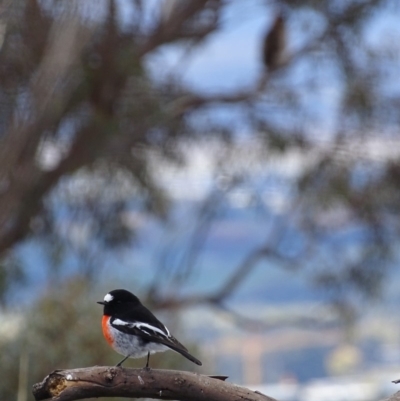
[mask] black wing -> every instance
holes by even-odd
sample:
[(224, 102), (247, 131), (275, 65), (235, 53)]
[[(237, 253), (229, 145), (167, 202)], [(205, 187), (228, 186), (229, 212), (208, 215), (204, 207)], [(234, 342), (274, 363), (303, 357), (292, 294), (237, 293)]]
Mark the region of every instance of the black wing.
[(202, 363), (196, 358), (191, 355), (188, 351), (176, 338), (171, 335), (166, 327), (162, 323), (157, 320), (157, 326), (153, 326), (151, 323), (126, 321), (122, 319), (114, 318), (110, 322), (114, 328), (124, 333), (137, 336), (148, 342), (152, 342), (164, 345), (177, 352), (198, 365), (202, 366)]

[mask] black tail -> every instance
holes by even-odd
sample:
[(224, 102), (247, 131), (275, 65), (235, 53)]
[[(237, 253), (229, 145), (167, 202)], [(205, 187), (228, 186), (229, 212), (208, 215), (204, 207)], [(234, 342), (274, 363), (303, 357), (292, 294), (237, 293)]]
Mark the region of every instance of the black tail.
[(194, 363), (200, 366), (202, 366), (202, 362), (200, 361), (189, 353), (187, 349), (175, 338), (175, 337), (171, 336), (170, 337), (163, 339), (162, 338), (159, 342), (165, 345), (171, 349), (179, 353)]
[(193, 356), (188, 352), (178, 347), (173, 345), (170, 343), (169, 343), (165, 345), (169, 346), (168, 347), (177, 352), (191, 361), (200, 366), (202, 366), (202, 362)]

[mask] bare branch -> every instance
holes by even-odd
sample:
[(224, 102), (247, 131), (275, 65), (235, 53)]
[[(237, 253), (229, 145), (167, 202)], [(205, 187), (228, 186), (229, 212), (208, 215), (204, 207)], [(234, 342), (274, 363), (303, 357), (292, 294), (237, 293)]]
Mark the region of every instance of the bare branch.
[(170, 105), (172, 115), (179, 116), (194, 109), (205, 106), (209, 106), (214, 103), (229, 104), (233, 104), (252, 101), (256, 100), (266, 90), (272, 76), (276, 73), (285, 69), (294, 63), (295, 61), (317, 49), (331, 31), (327, 29), (311, 42), (301, 48), (292, 54), (283, 56), (281, 58), (278, 65), (274, 66), (273, 70), (263, 72), (253, 85), (246, 89), (242, 90), (236, 90), (231, 93), (217, 93), (209, 95), (193, 94), (188, 94), (177, 99)]
[(207, 376), (184, 371), (143, 369), (130, 369), (110, 367), (97, 367), (81, 368), (69, 370), (57, 370), (48, 375), (43, 381), (33, 386), (33, 394), (36, 401), (43, 400), (49, 398), (54, 401), (70, 401), (95, 397), (124, 397), (185, 400), (202, 401), (210, 400), (217, 401), (237, 400), (258, 401), (274, 401), (274, 399), (248, 389), (224, 382), (227, 376)]
[[(389, 397), (384, 399), (385, 400), (380, 400), (383, 401), (400, 401), (400, 391), (399, 391), (395, 393)], [(397, 384), (395, 380), (394, 383), (396, 383)]]
[(240, 264), (238, 266), (230, 277), (219, 290), (212, 294), (203, 294), (186, 297), (182, 299), (177, 298), (162, 300), (158, 305), (159, 308), (170, 308), (194, 305), (204, 303), (218, 306), (225, 299), (229, 297), (253, 270), (261, 260), (268, 258), (273, 258), (291, 268), (295, 267), (291, 262), (281, 256), (273, 249), (267, 246), (260, 248), (248, 254), (244, 261)]

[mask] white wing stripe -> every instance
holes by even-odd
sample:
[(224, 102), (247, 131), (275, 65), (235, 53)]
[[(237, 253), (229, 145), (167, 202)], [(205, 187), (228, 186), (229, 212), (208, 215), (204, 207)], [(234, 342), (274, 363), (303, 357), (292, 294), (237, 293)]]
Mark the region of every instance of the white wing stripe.
[(160, 329), (145, 323), (134, 323), (133, 326), (139, 328), (139, 329), (143, 327), (147, 328), (151, 330), (159, 333), (165, 337), (167, 337), (167, 335), (161, 330)]
[(147, 328), (160, 334), (164, 336), (164, 337), (168, 337), (171, 335), (170, 334), (168, 330), (164, 325), (165, 331), (166, 329), (167, 334), (160, 329), (158, 328), (145, 323), (136, 322), (134, 323), (130, 322), (126, 322), (120, 319), (116, 319), (111, 323), (114, 325), (126, 326), (132, 328), (137, 327), (138, 329)]
[(167, 327), (165, 325), (163, 326), (167, 333), (167, 336), (170, 337), (171, 337), (171, 335)]

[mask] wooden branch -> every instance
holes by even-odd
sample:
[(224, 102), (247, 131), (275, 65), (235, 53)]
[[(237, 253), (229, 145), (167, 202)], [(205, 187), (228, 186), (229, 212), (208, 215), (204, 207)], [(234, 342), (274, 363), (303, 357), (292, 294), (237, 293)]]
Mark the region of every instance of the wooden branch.
[(96, 366), (96, 367), (81, 368), (69, 370), (57, 370), (48, 375), (43, 381), (33, 386), (33, 394), (36, 401), (44, 400), (49, 398), (54, 401), (70, 401), (95, 397), (124, 397), (185, 400), (200, 401), (277, 401), (272, 398), (251, 390), (225, 382), (225, 376), (207, 376), (184, 371), (143, 369), (129, 369), (117, 367)]
[[(400, 391), (399, 391), (395, 393), (387, 398), (386, 398), (383, 400), (380, 401), (400, 401)], [(396, 383), (397, 384), (395, 380), (394, 383)]]

